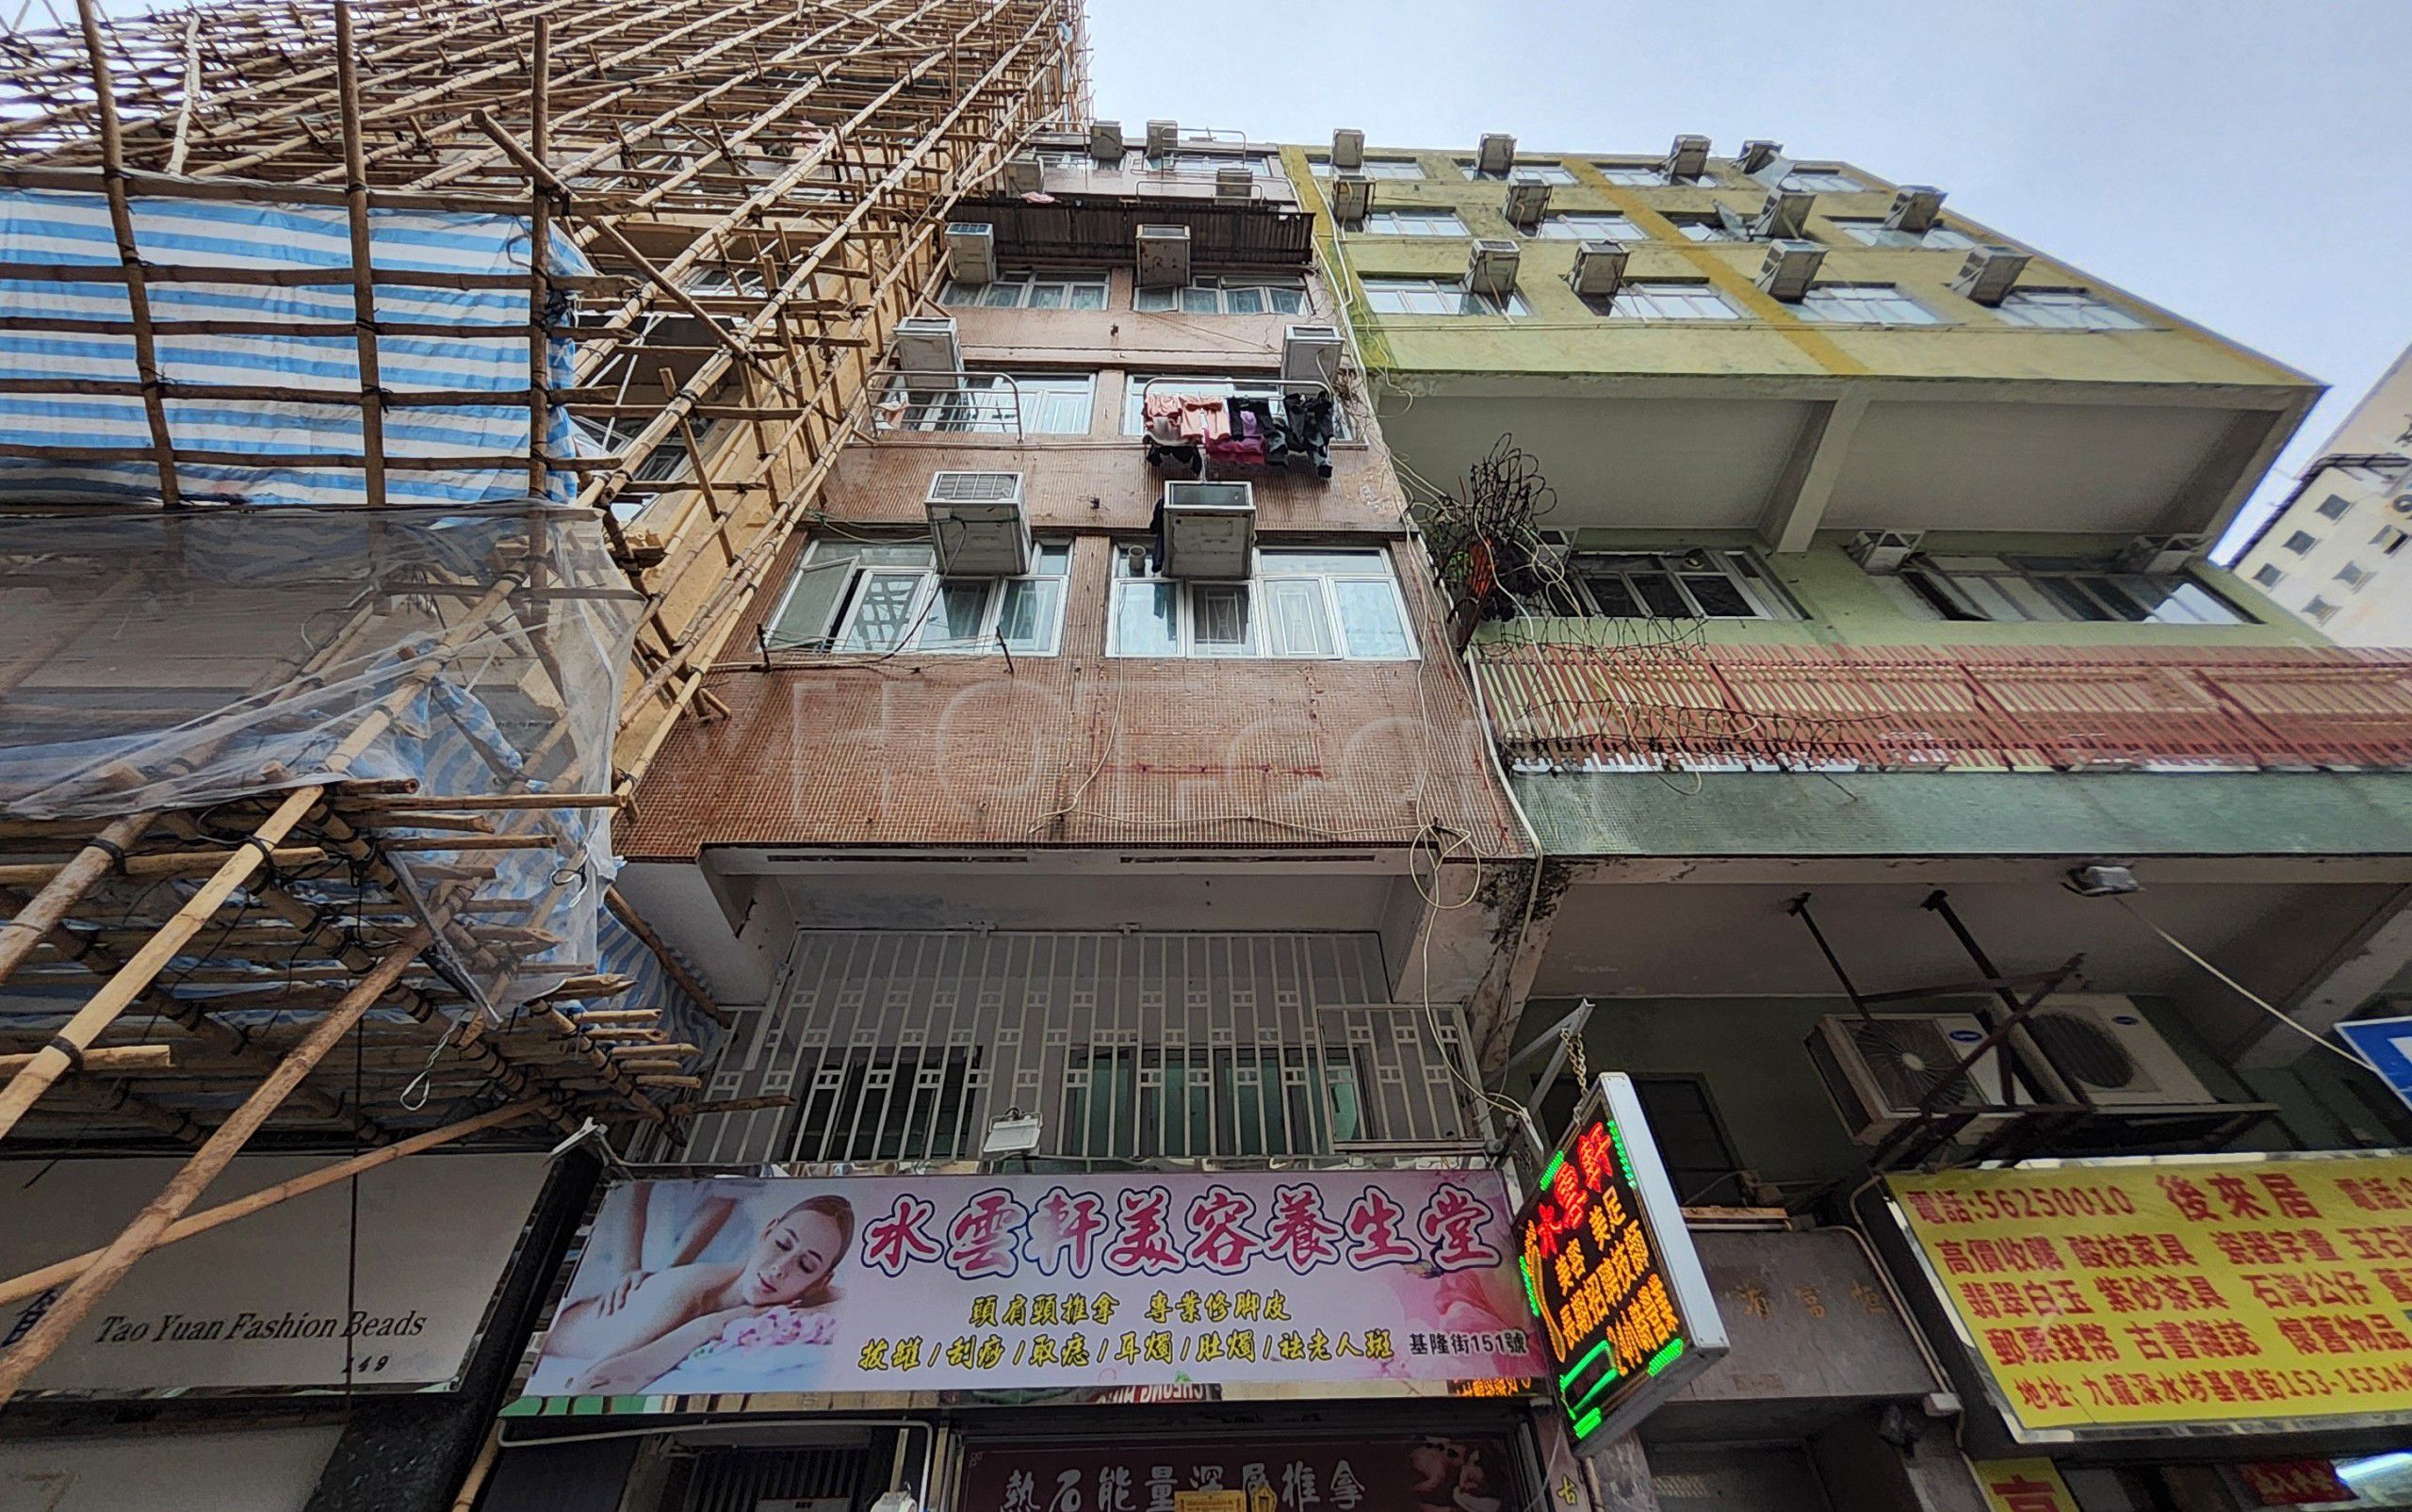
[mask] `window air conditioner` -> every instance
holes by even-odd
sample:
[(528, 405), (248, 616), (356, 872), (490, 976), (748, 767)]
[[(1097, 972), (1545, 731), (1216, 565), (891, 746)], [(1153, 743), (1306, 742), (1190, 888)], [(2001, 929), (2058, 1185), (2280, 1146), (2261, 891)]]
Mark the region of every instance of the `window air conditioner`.
[(1980, 304), (1997, 307), (2011, 291), (2029, 261), (2029, 254), (2005, 247), (1980, 247), (1971, 250), (1962, 268), (1951, 284), (1951, 289)]
[(1627, 264), (1628, 252), (1624, 246), (1616, 240), (1583, 240), (1577, 246), (1569, 282), (1577, 294), (1601, 298), (1612, 297), (1622, 280)]
[(1184, 225), (1141, 225), (1135, 229), (1135, 261), (1137, 286), (1148, 289), (1182, 286), (1189, 283), (1191, 240), (1189, 228)]
[(1124, 154), (1125, 148), (1120, 123), (1115, 121), (1094, 122), (1090, 128), (1090, 150), (1092, 157), (1102, 167), (1117, 167)]
[(1165, 120), (1151, 120), (1146, 125), (1146, 154), (1150, 158), (1160, 158), (1174, 153), (1178, 142), (1178, 126), (1176, 122)]
[(940, 471), (934, 472), (925, 503), (938, 571), (944, 577), (1011, 577), (1028, 573), (1034, 557), (1023, 496), (1023, 475), (1018, 472)]
[(1365, 139), (1364, 131), (1349, 128), (1339, 128), (1334, 131), (1329, 157), (1332, 168), (1336, 171), (1354, 171), (1361, 168)]
[(1944, 199), (1944, 191), (1929, 186), (1904, 186), (1898, 189), (1893, 203), (1883, 221), (1886, 228), (1922, 235), (1933, 225)]
[(1215, 171), (1214, 183), (1215, 200), (1221, 203), (1247, 202), (1253, 197), (1254, 178), (1249, 168), (1243, 164), (1218, 166)]
[(945, 230), (949, 275), (957, 282), (975, 286), (994, 281), (997, 268), (993, 226), (984, 222), (951, 222)]
[(1471, 290), (1503, 300), (1515, 291), (1521, 250), (1513, 240), (1484, 238), (1473, 242), (1466, 284)]
[(1745, 172), (1763, 184), (1782, 184), (1785, 174), (1791, 171), (1792, 160), (1784, 155), (1784, 143), (1777, 141), (1747, 141), (1742, 144), (1742, 155), (1735, 159), (1736, 164)]
[(2128, 997), (2071, 993), (2049, 997), (2020, 1026), (2036, 1052), (2079, 1098), (2094, 1107), (2126, 1111), (2202, 1107), (2219, 1102)]
[(1281, 376), (1285, 382), (1320, 382), (1328, 387), (1336, 385), (1343, 351), (1343, 335), (1336, 325), (1296, 324), (1287, 327), (1283, 342)]
[(1256, 511), (1249, 482), (1167, 480), (1163, 496), (1161, 559), (1165, 577), (1243, 581), (1251, 576)]
[[(1987, 1035), (1983, 1021), (1969, 1014), (1884, 1014), (1832, 1016), (1820, 1018), (1804, 1046), (1851, 1139), (1871, 1146), (1917, 1116), (1921, 1100), (1948, 1076)], [(2000, 1045), (1988, 1051), (1935, 1102), (1933, 1111), (1947, 1116), (1958, 1110), (2032, 1105), (2036, 1098), (2022, 1082), (2014, 1082), (2009, 1103), (2002, 1102)], [(2014, 1114), (1978, 1114), (1960, 1132), (1961, 1141), (1974, 1140), (2003, 1126)]]
[(1807, 219), (1815, 204), (1815, 195), (1809, 192), (1776, 190), (1768, 195), (1751, 224), (1750, 231), (1753, 239), (1798, 239), (1805, 236)]
[(1909, 558), (1919, 550), (1924, 531), (1866, 530), (1858, 533), (1847, 547), (1848, 555), (1867, 573), (1876, 576), (1891, 576), (1899, 574)]
[(2199, 533), (2136, 537), (2118, 554), (2118, 565), (2123, 571), (2158, 575), (2173, 575), (2183, 571), (2187, 562), (2204, 550), (2208, 539)]
[(1551, 195), (1551, 186), (1537, 173), (1520, 172), (1512, 176), (1508, 187), (1505, 203), (1505, 216), (1510, 224), (1528, 231), (1538, 224), (1546, 212)]
[(1006, 194), (1020, 195), (1040, 192), (1043, 188), (1043, 170), (1035, 154), (1021, 154), (1007, 160), (1001, 173), (1001, 187)]
[(960, 388), (962, 382), (962, 366), (956, 319), (953, 317), (910, 317), (899, 320), (895, 329), (893, 350), (895, 366), (908, 390), (921, 391)]
[(1515, 138), (1511, 134), (1489, 133), (1481, 137), (1477, 153), (1476, 167), (1479, 172), (1493, 175), (1504, 175), (1512, 168), (1515, 153)]
[(1333, 177), (1330, 204), (1333, 217), (1342, 226), (1354, 228), (1361, 225), (1372, 205), (1373, 181), (1369, 176), (1358, 171), (1339, 171)]
[(1811, 241), (1783, 238), (1770, 243), (1757, 279), (1758, 286), (1777, 300), (1789, 302), (1801, 300), (1808, 290), (1822, 263), (1824, 249)]
[(1697, 180), (1705, 171), (1711, 145), (1708, 137), (1696, 135), (1679, 135), (1674, 139), (1662, 170), (1670, 182)]

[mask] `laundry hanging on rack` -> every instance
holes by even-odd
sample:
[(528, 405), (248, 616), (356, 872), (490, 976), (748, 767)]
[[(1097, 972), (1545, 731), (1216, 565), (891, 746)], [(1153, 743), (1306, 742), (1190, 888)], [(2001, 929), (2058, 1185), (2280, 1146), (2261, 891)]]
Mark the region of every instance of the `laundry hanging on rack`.
[(1149, 394), (1142, 404), (1149, 464), (1161, 470), (1203, 478), (1207, 464), (1282, 467), (1294, 471), (1312, 471), (1323, 480), (1332, 476), (1328, 451), (1336, 411), (1329, 394), (1304, 393), (1282, 398), (1252, 396), (1226, 398), (1176, 393)]

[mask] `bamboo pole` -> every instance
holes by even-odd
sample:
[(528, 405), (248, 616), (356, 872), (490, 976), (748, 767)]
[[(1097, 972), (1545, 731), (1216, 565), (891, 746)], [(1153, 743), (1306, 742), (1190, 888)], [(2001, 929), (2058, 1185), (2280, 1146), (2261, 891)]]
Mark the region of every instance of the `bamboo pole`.
[(384, 420), (375, 291), (371, 271), (374, 261), (352, 13), (349, 0), (334, 0), (338, 105), (346, 173), (345, 182), (356, 333), (356, 351), (367, 504), (375, 509), (386, 503)]
[(91, 1309), (193, 1204), (283, 1101), (399, 979), (432, 935), (424, 924), (388, 951), (336, 1009), (320, 1019), (277, 1067), (209, 1137), (164, 1188), (0, 1358), (0, 1406), (5, 1406), (36, 1368), (61, 1345)]
[[(132, 1070), (164, 1070), (173, 1067), (173, 1049), (163, 1044), (93, 1049), (85, 1052), (82, 1059), (83, 1068), (90, 1071)], [(34, 1053), (0, 1053), (0, 1078), (11, 1077), (28, 1067), (35, 1059)]]
[[(278, 1204), (363, 1174), (408, 1155), (420, 1153), (523, 1118), (539, 1108), (534, 1100), (522, 1100), (402, 1140), (177, 1219), (159, 1234), (153, 1248), (164, 1247)], [(106, 1251), (94, 1249), (0, 1282), (0, 1308), (30, 1297), (84, 1275)]]
[(114, 821), (43, 884), (40, 892), (0, 927), (0, 984), (5, 984), (31, 951), (108, 870), (127, 846), (137, 841), (156, 817), (152, 813), (137, 813)]
[[(121, 866), (123, 875), (137, 880), (204, 875), (217, 871), (229, 857), (226, 849), (156, 853), (126, 856)], [(70, 874), (92, 851), (89, 849), (69, 862), (0, 864), (0, 886), (48, 886)], [(327, 860), (327, 854), (321, 847), (280, 847), (273, 851), (273, 864), (280, 868), (308, 867)]]
[(677, 958), (669, 947), (614, 887), (606, 887), (605, 905), (657, 959), (673, 981), (693, 1000), (703, 1013), (723, 1028), (732, 1027), (734, 1020), (714, 1001), (712, 996)]

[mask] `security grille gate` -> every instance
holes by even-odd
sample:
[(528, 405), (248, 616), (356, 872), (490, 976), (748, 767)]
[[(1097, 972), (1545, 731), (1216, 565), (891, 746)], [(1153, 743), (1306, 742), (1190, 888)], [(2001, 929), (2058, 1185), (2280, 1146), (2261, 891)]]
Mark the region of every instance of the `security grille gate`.
[(693, 1461), (684, 1498), (664, 1503), (685, 1512), (847, 1512), (862, 1504), (869, 1459), (860, 1446), (818, 1446), (776, 1449), (714, 1448), (702, 1451)]
[(1487, 1131), (1459, 1006), (1390, 1003), (1378, 938), (1371, 934), (1262, 934), (802, 931), (768, 1010), (745, 1015), (709, 1088), (711, 1098), (792, 1097), (793, 1107), (704, 1116), (671, 1160), (700, 1164), (977, 1160), (989, 1121), (1014, 1109), (1043, 1121), (1038, 1159), (1115, 1166), (1476, 1152)]

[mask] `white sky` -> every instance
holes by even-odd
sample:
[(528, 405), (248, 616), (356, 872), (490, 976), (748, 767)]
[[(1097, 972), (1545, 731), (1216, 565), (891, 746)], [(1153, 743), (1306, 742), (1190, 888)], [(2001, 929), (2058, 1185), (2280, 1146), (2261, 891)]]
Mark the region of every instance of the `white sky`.
[(1656, 152), (1681, 131), (1709, 135), (1720, 154), (1753, 137), (1780, 140), (1796, 156), (1846, 158), (1891, 180), (1941, 186), (1951, 207), (2331, 384), (2241, 527), (2257, 519), (2346, 409), (2412, 339), (2412, 0), (1824, 0), (1611, 3), (1601, 0), (1224, 0), (1198, 6), (1089, 0), (1097, 113), (1134, 132), (1149, 117), (1243, 130), (1258, 139), (1325, 142), (1335, 125), (1361, 127), (1377, 146), (1471, 148), (1482, 131), (1510, 131), (1527, 151)]

